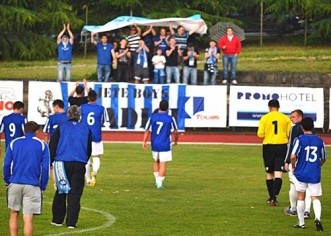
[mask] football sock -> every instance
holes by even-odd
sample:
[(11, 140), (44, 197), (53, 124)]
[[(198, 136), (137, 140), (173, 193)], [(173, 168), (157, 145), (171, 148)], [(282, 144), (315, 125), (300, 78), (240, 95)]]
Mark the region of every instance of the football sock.
[(305, 224), (304, 219), (304, 208), (305, 208), (304, 204), (305, 204), (303, 200), (298, 200), (297, 203), (297, 213), (299, 221), (299, 225), (303, 225)]
[(291, 209), (292, 211), (296, 211), (297, 197), (297, 192), (295, 188), (294, 184), (291, 183), (290, 185), (289, 196)]
[(267, 189), (269, 194), (270, 199), (271, 198), (274, 198), (274, 189), (273, 191), (274, 180), (266, 180)]
[(314, 201), (313, 199), (313, 208), (315, 216), (315, 220), (316, 219), (320, 220), (321, 216), (321, 209), (322, 211), (321, 203), (319, 199), (315, 199)]
[(86, 170), (85, 175), (86, 182), (89, 183), (91, 181), (90, 176), (90, 171), (91, 163), (89, 160), (88, 162), (85, 166)]
[(165, 176), (158, 176), (156, 179), (157, 187), (162, 187), (163, 186), (163, 182), (165, 178)]
[(274, 192), (275, 196), (278, 196), (280, 192), (282, 185), (282, 179), (280, 178), (275, 178), (274, 185)]
[(159, 176), (159, 172), (154, 172), (153, 175), (154, 173), (155, 181), (157, 181), (157, 177)]
[(93, 157), (92, 160), (93, 160), (92, 165), (93, 171), (94, 173), (95, 171), (96, 175), (100, 167), (100, 158), (98, 157)]
[(311, 198), (309, 194), (308, 196), (306, 192), (305, 203), (305, 212), (309, 212), (310, 213), (311, 202)]

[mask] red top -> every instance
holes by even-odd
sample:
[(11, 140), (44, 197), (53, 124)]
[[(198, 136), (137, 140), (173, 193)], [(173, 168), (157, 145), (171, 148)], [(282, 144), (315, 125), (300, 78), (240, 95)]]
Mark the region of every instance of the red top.
[[(218, 43), (218, 46), (221, 51), (222, 49), (223, 54), (228, 55), (230, 55), (239, 54), (241, 50), (241, 42), (237, 36), (233, 35), (233, 37), (231, 41), (228, 39), (227, 35), (223, 35), (225, 36), (222, 36)], [(224, 50), (223, 47), (223, 46), (226, 46)]]

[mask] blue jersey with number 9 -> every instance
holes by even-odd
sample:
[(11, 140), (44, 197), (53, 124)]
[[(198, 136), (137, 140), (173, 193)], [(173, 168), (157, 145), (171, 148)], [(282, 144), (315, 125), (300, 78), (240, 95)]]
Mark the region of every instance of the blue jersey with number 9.
[(0, 130), (1, 134), (3, 131), (5, 134), (5, 142), (6, 148), (10, 143), (11, 141), (15, 139), (24, 135), (24, 125), (27, 121), (26, 117), (19, 113), (13, 113), (4, 117), (3, 118), (1, 122)]

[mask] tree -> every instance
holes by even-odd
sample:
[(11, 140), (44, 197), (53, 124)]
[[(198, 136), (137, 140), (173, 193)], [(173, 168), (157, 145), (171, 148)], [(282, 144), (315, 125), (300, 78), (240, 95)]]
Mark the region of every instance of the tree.
[(276, 15), (278, 23), (282, 23), (285, 19), (288, 14), (302, 17), (304, 21), (304, 46), (307, 42), (308, 31), (310, 30), (310, 26), (313, 26), (315, 21), (320, 22), (319, 26), (320, 26), (319, 30), (323, 30), (327, 29), (329, 33), (331, 30), (330, 26), (326, 26), (322, 21), (318, 21), (317, 19), (326, 17), (331, 11), (331, 4), (326, 0), (266, 0), (269, 4), (267, 11), (272, 13)]
[(58, 1), (46, 0), (42, 1), (32, 0), (26, 0), (16, 1), (4, 0), (0, 5), (0, 29), (2, 33), (0, 36), (0, 42), (2, 46), (0, 50), (0, 59), (6, 60), (11, 59), (29, 60), (36, 59), (45, 59), (55, 55), (55, 40), (51, 37), (61, 29), (64, 22), (70, 22), (73, 27), (81, 27), (83, 22), (77, 18), (72, 10), (71, 6), (64, 1)]

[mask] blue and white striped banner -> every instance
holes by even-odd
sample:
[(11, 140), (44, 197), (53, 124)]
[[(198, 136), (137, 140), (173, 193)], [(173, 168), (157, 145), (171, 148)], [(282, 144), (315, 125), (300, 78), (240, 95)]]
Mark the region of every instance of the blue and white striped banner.
[[(226, 127), (226, 120), (227, 114), (226, 109), (227, 103), (226, 86), (189, 86), (182, 84), (170, 84), (160, 85), (150, 84), (146, 85), (142, 84), (118, 83), (100, 83), (92, 82), (87, 85), (98, 93), (98, 98), (97, 103), (104, 106), (108, 112), (109, 121), (105, 123), (105, 130), (132, 130), (139, 131), (143, 130), (150, 115), (158, 108), (160, 100), (164, 99), (169, 102), (169, 114), (173, 115), (177, 121), (179, 130), (185, 130), (186, 127)], [(75, 82), (69, 82), (57, 83), (55, 82), (29, 82), (29, 104), (28, 119), (33, 120), (40, 124), (44, 124), (48, 115), (52, 113), (52, 101), (56, 99), (63, 99), (67, 109), (68, 104), (68, 95), (75, 87)]]

